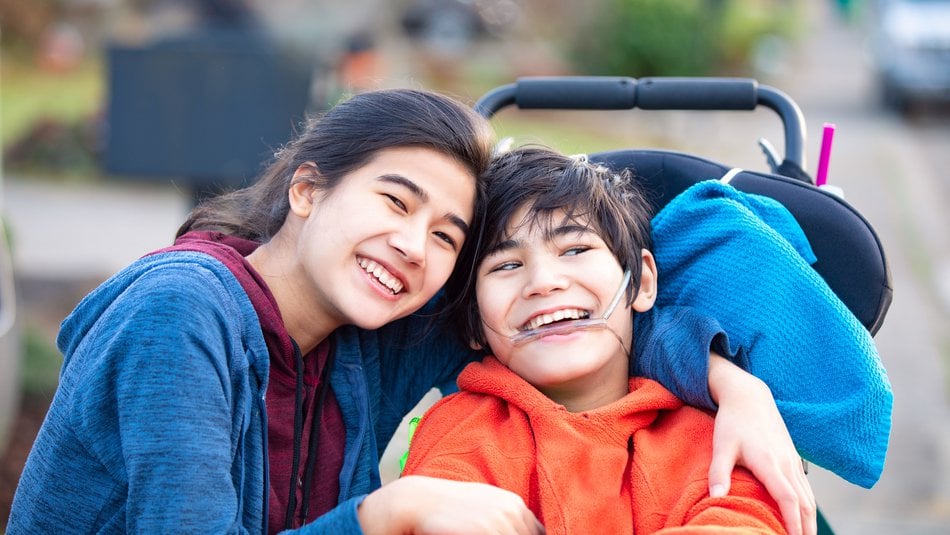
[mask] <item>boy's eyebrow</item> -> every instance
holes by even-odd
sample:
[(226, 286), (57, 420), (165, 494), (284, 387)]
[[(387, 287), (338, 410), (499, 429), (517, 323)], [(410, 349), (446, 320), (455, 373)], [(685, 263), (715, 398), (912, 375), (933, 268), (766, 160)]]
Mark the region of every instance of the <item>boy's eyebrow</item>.
[(489, 257), (497, 253), (509, 250), (515, 249), (521, 246), (522, 242), (518, 240), (508, 239), (500, 242), (486, 249), (482, 257), (485, 258)]
[(545, 235), (545, 240), (552, 240), (558, 237), (571, 234), (582, 234), (593, 233), (593, 230), (589, 226), (571, 222), (573, 223), (562, 225), (548, 229)]
[[(378, 177), (379, 181), (399, 185), (405, 188), (422, 203), (427, 203), (430, 199), (428, 192), (422, 188), (412, 180), (404, 176), (396, 174), (385, 174)], [(462, 217), (457, 214), (448, 211), (443, 217), (452, 224), (457, 227), (467, 236), (469, 232), (469, 226)]]
[[(544, 239), (547, 241), (551, 241), (556, 238), (565, 235), (593, 233), (592, 229), (588, 226), (575, 223), (563, 225), (549, 229), (545, 232)], [(523, 246), (523, 241), (510, 238), (499, 242), (491, 247), (486, 249), (482, 257), (488, 257), (494, 254), (505, 251), (518, 248)]]

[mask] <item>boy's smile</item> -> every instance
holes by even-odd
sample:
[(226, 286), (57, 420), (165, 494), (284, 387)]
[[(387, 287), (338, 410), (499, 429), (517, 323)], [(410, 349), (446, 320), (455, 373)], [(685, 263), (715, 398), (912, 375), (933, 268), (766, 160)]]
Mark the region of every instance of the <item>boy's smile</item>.
[(590, 318), (590, 311), (573, 308), (565, 308), (551, 311), (546, 311), (540, 312), (518, 330), (523, 331), (533, 330), (543, 326), (564, 320), (573, 320)]
[[(632, 313), (623, 307), (609, 318), (606, 329), (581, 330), (545, 335), (521, 345), (513, 343), (511, 337), (520, 332), (567, 321), (602, 316), (616, 294), (624, 276), (624, 270), (601, 237), (584, 221), (567, 220), (562, 213), (554, 213), (549, 221), (536, 224), (522, 224), (529, 210), (525, 207), (517, 211), (509, 227), (508, 239), (491, 248), (477, 268), (476, 296), (487, 343), (496, 358), (551, 398), (569, 407), (580, 396), (588, 400), (593, 395), (602, 401), (608, 389), (611, 397), (626, 394), (632, 336)], [(644, 275), (655, 279), (652, 256), (644, 250)], [(633, 304), (636, 310), (647, 310), (652, 304), (652, 299), (638, 297)]]

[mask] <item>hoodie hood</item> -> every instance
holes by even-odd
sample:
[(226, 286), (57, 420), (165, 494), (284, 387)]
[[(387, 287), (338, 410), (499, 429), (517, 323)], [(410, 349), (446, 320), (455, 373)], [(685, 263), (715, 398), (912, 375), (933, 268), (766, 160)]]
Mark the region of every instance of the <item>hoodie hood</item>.
[(199, 231), (192, 231), (178, 238), (173, 246), (159, 251), (153, 254), (171, 251), (191, 251), (205, 253), (215, 258), (225, 265), (234, 275), (247, 293), (259, 317), (260, 323), (267, 346), (271, 354), (271, 380), (289, 381), (288, 385), (293, 385), (295, 374), (294, 350), (293, 343), (284, 326), (278, 305), (271, 292), (262, 278), (245, 258), (255, 250), (260, 244), (254, 241), (227, 235), (221, 232)]
[[(219, 233), (200, 232), (187, 234), (178, 240), (175, 245), (149, 253), (111, 277), (82, 299), (72, 312), (63, 320), (57, 340), (57, 346), (64, 356), (64, 368), (71, 356), (104, 314), (126, 291), (146, 275), (167, 265), (185, 262), (195, 263), (196, 268), (208, 270), (221, 279), (237, 278), (239, 283), (246, 289), (253, 286), (246, 285), (244, 279), (260, 279), (241, 255), (242, 251), (251, 252), (258, 245), (253, 242), (227, 237)], [(247, 292), (256, 309), (256, 300), (269, 299), (273, 304), (273, 299), (262, 284), (258, 284), (259, 292)], [(170, 257), (164, 253), (191, 252), (204, 254), (190, 255), (186, 261), (179, 257)], [(233, 265), (245, 265), (244, 269), (236, 270), (229, 269)], [(276, 302), (273, 307), (276, 311)]]

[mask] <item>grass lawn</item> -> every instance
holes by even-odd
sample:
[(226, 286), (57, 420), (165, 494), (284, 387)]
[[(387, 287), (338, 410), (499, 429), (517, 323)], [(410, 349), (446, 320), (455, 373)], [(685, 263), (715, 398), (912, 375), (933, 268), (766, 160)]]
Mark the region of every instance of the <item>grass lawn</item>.
[(0, 135), (4, 146), (16, 141), (40, 119), (51, 119), (69, 124), (73, 124), (100, 111), (103, 102), (105, 85), (103, 67), (98, 61), (88, 60), (69, 72), (48, 72), (37, 69), (31, 60), (5, 50), (0, 50)]

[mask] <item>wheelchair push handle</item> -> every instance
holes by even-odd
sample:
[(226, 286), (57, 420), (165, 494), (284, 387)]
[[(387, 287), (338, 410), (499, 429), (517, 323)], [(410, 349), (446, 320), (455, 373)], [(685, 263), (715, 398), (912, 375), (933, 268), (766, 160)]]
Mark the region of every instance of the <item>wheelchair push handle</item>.
[(662, 77), (642, 78), (599, 76), (566, 76), (562, 77), (520, 77), (516, 83), (501, 86), (487, 93), (476, 102), (475, 111), (489, 118), (504, 107), (513, 105), (521, 109), (604, 110), (638, 109), (651, 110), (753, 110), (760, 105), (770, 108), (779, 115), (784, 125), (785, 145), (785, 158), (804, 168), (804, 118), (797, 104), (789, 97), (780, 91), (747, 78), (696, 77)]

